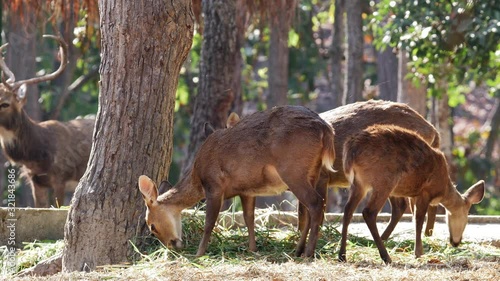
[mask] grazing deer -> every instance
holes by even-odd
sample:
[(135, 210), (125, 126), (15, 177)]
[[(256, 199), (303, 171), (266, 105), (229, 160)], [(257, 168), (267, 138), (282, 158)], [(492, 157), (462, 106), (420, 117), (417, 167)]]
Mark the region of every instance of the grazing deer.
[[(0, 67), (8, 79), (0, 84), (0, 141), (5, 155), (10, 161), (22, 165), (23, 173), (31, 184), (34, 200), (36, 207), (49, 207), (51, 201), (63, 204), (66, 184), (72, 181), (78, 181), (85, 171), (91, 148), (94, 120), (88, 119), (77, 119), (64, 123), (53, 120), (46, 121), (38, 123), (30, 119), (23, 109), (26, 99), (26, 85), (38, 83), (54, 79), (63, 72), (67, 63), (67, 46), (61, 38), (49, 35), (43, 36), (54, 39), (60, 43), (61, 65), (55, 72), (42, 76), (16, 82), (14, 74), (7, 66), (1, 55), (0, 58)], [(49, 200), (48, 191), (52, 187), (54, 191), (53, 200)], [(6, 48), (7, 44), (0, 46), (0, 52)]]
[[(206, 217), (204, 233), (197, 252), (197, 256), (203, 255), (208, 245), (209, 239), (219, 213), (223, 199), (240, 196), (243, 208), (244, 219), (249, 231), (249, 250), (256, 251), (254, 227), (255, 196), (277, 195), (289, 189), (308, 210), (309, 217), (305, 219), (305, 225), (296, 249), (297, 256), (303, 255), (312, 256), (317, 242), (319, 229), (324, 213), (324, 198), (326, 194), (326, 185), (322, 186), (318, 185), (318, 180), (321, 170), (325, 169), (331, 171), (335, 156), (333, 147), (334, 135), (332, 128), (315, 113), (303, 107), (293, 106), (283, 106), (255, 113), (234, 124), (230, 124), (229, 128), (215, 131), (209, 135), (198, 151), (192, 169), (180, 181), (176, 186), (159, 196), (155, 184), (145, 176), (139, 177), (139, 188), (144, 197), (147, 208), (146, 221), (152, 233), (156, 235), (164, 245), (178, 247), (182, 245), (180, 211), (191, 206), (206, 197)], [(309, 239), (306, 247), (308, 232)]]
[[(375, 100), (368, 100), (370, 101), (358, 102), (339, 107), (318, 115), (333, 127), (335, 132), (335, 150), (337, 155), (343, 155), (343, 146), (346, 140), (355, 135), (361, 132), (368, 127), (377, 124), (391, 124), (406, 128), (414, 131), (418, 134), (430, 145), (435, 148), (439, 148), (440, 144), (440, 139), (439, 134), (432, 124), (427, 121), (418, 113), (406, 104), (387, 101)], [(390, 221), (382, 236), (383, 240), (387, 240), (407, 208), (407, 199), (399, 197), (389, 197), (392, 213)], [(340, 172), (324, 174), (321, 176), (321, 180), (327, 180), (330, 187), (343, 187), (348, 188), (350, 185), (343, 171), (342, 157), (336, 157), (334, 165), (334, 169)], [(429, 207), (425, 233), (427, 236), (431, 236), (435, 220), (437, 206), (432, 203)], [(299, 229), (302, 229), (302, 222), (306, 213), (303, 207), (299, 203)]]
[(455, 247), (460, 244), (463, 232), (467, 223), (468, 213), (472, 204), (480, 203), (484, 195), (484, 181), (480, 181), (467, 190), (463, 195), (459, 193), (449, 177), (447, 162), (443, 153), (432, 147), (419, 135), (413, 131), (391, 125), (374, 125), (353, 136), (345, 142), (343, 150), (343, 168), (351, 185), (349, 198), (345, 206), (339, 260), (346, 261), (346, 245), (348, 226), (356, 207), (369, 191), (372, 191), (368, 203), (361, 213), (372, 235), (381, 257), (385, 263), (391, 263), (391, 259), (377, 230), (376, 219), (378, 214), (388, 197), (408, 197), (414, 200), (416, 209), (414, 213), (416, 229), (415, 256), (420, 257), (423, 251), (421, 235), (425, 214), (430, 204), (440, 204), (445, 207), (450, 234), (450, 243)]

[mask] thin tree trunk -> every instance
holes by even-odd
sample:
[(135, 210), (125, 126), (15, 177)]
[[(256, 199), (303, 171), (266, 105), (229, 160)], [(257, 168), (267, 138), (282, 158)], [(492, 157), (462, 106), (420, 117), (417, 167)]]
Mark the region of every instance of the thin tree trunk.
[(241, 53), (241, 49), (244, 43), (245, 37), (245, 33), (248, 23), (248, 9), (246, 0), (236, 0), (236, 12), (235, 22), (237, 31), (236, 32), (236, 40), (235, 45), (236, 52), (233, 54), (235, 55), (234, 62), (233, 86), (232, 85), (234, 99), (231, 108), (231, 112), (234, 112), (241, 116), (243, 109), (242, 82), (241, 75), (243, 67), (243, 59)]
[(194, 107), (191, 125), (190, 141), (187, 158), (183, 166), (182, 174), (185, 174), (191, 167), (194, 161), (197, 151), (206, 138), (204, 128), (206, 122), (212, 125), (215, 129), (224, 128), (231, 105), (234, 97), (233, 93), (235, 64), (236, 53), (240, 51), (236, 47), (237, 30), (235, 20), (236, 7), (235, 6), (235, 0), (226, 1), (220, 0), (203, 1), (204, 25), (203, 43), (202, 46), (200, 68), (200, 80), (198, 93), (194, 101)]
[(270, 7), (270, 29), (269, 66), (269, 78), (268, 76), (269, 92), (267, 98), (267, 108), (271, 108), (278, 105), (284, 105), (288, 103), (287, 95), (288, 91), (288, 65), (289, 59), (288, 36), (295, 7), (295, 0), (276, 0)]
[(398, 76), (396, 75), (398, 72), (398, 60), (397, 56), (393, 52), (391, 47), (387, 46), (384, 51), (377, 51), (377, 72), (379, 92), (380, 93), (379, 97), (384, 100), (397, 101), (398, 95)]
[(146, 174), (156, 181), (166, 179), (171, 160), (173, 134), (172, 130), (176, 88), (180, 69), (191, 47), (194, 24), (190, 1), (112, 1), (100, 0), (99, 5), (102, 40), (102, 52), (99, 106), (93, 140), (93, 146), (87, 169), (76, 190), (65, 227), (65, 247), (63, 253), (63, 271), (93, 270), (99, 265), (120, 263), (128, 260), (133, 252), (129, 240), (137, 243), (136, 238), (146, 233), (144, 219), (145, 209), (142, 197), (137, 187), (138, 175)]
[(407, 104), (423, 116), (425, 117), (427, 113), (427, 108), (426, 103), (427, 99), (426, 94), (426, 89), (422, 84), (417, 88), (411, 81), (405, 78), (408, 73), (408, 58), (406, 52), (400, 49), (399, 56), (398, 64), (397, 93), (397, 101), (403, 103)]
[(331, 69), (332, 75), (331, 80), (332, 102), (332, 109), (340, 106), (344, 104), (345, 99), (344, 92), (344, 77), (342, 64), (344, 56), (345, 24), (345, 0), (335, 0), (335, 9), (333, 31), (333, 36), (331, 48)]
[(361, 0), (353, 0), (351, 1), (346, 1), (347, 25), (347, 36), (348, 40), (347, 57), (347, 70), (344, 91), (345, 91), (346, 103), (351, 103), (362, 100), (363, 88), (363, 47), (364, 43), (363, 39), (362, 22), (362, 5)]
[[(36, 76), (37, 66), (36, 62), (37, 48), (37, 36), (36, 19), (34, 14), (29, 8), (24, 11), (23, 21), (18, 15), (11, 14), (8, 18), (8, 28), (7, 41), (9, 44), (6, 55), (6, 62), (18, 81), (21, 80), (31, 78)], [(39, 101), (39, 91), (37, 85), (27, 86), (27, 101), (24, 109), (32, 120), (41, 121), (42, 117), (42, 112)], [(19, 194), (16, 198), (16, 204), (19, 206), (34, 206), (32, 191), (31, 187), (22, 180)], [(46, 192), (50, 192), (47, 188)]]
[(498, 141), (500, 122), (500, 97), (496, 97), (495, 106), (493, 107), (491, 116), (487, 122), (490, 127), (490, 132), (488, 136), (484, 151), (484, 155), (487, 160), (492, 161), (492, 158), (495, 147), (495, 145), (498, 150)]
[[(68, 63), (65, 70), (54, 82), (58, 87), (59, 95), (55, 107), (50, 114), (50, 119), (59, 119), (60, 114), (65, 105), (70, 93), (69, 86), (72, 82), (73, 75), (76, 68), (76, 63), (78, 58), (80, 54), (79, 52), (72, 43), (74, 38), (74, 29), (77, 21), (76, 16), (73, 12), (73, 1), (69, 1), (68, 5), (65, 7), (71, 11), (67, 12), (68, 18), (64, 22), (60, 24), (61, 32), (63, 38), (68, 45)], [(59, 63), (57, 61), (57, 66)]]

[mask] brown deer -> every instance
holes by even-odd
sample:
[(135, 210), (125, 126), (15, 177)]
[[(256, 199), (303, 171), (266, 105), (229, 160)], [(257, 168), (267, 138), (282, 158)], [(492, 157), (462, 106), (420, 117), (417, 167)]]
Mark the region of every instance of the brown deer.
[[(145, 176), (139, 177), (139, 188), (144, 197), (147, 208), (146, 221), (152, 233), (157, 236), (164, 245), (178, 247), (182, 245), (180, 211), (191, 206), (206, 197), (206, 217), (204, 233), (197, 252), (197, 256), (203, 255), (208, 245), (209, 239), (219, 213), (223, 199), (240, 196), (243, 208), (244, 219), (249, 231), (249, 249), (255, 252), (254, 218), (255, 196), (277, 195), (289, 189), (308, 210), (309, 217), (305, 219), (305, 225), (296, 249), (296, 255), (313, 256), (317, 241), (319, 229), (324, 213), (324, 198), (326, 194), (326, 185), (320, 186), (318, 180), (321, 170), (325, 169), (331, 171), (335, 155), (333, 147), (334, 135), (332, 128), (315, 113), (303, 107), (293, 106), (283, 106), (250, 115), (226, 129), (216, 131), (209, 135), (198, 151), (192, 169), (180, 181), (176, 186), (159, 196), (155, 184)], [(309, 239), (306, 248), (306, 240), (309, 233)]]
[[(66, 185), (73, 181), (78, 181), (85, 171), (91, 148), (94, 119), (77, 119), (64, 123), (53, 120), (46, 121), (38, 123), (30, 119), (23, 109), (26, 99), (26, 85), (38, 83), (54, 79), (63, 72), (67, 63), (67, 46), (61, 38), (50, 35), (43, 36), (54, 39), (60, 43), (61, 63), (59, 67), (55, 72), (42, 76), (16, 82), (14, 74), (7, 66), (1, 55), (0, 58), (0, 67), (8, 79), (0, 84), (0, 141), (5, 155), (12, 162), (22, 165), (22, 172), (31, 185), (35, 204), (36, 207), (49, 207), (51, 202), (63, 205)], [(50, 200), (48, 194), (49, 188), (53, 188), (54, 196)], [(0, 46), (0, 52), (4, 50), (8, 44)]]
[[(435, 128), (418, 113), (406, 104), (394, 102), (377, 100), (369, 100), (362, 102), (358, 102), (339, 107), (329, 111), (319, 114), (321, 118), (330, 124), (335, 129), (335, 150), (337, 155), (343, 155), (343, 145), (347, 139), (361, 132), (368, 127), (377, 124), (391, 124), (406, 128), (414, 131), (418, 134), (430, 145), (435, 148), (439, 148), (440, 144), (440, 139), (439, 134)], [(392, 209), (391, 219), (387, 227), (382, 236), (383, 240), (387, 240), (407, 208), (407, 199), (399, 197), (389, 197)], [(339, 187), (348, 188), (350, 185), (343, 171), (342, 157), (336, 157), (334, 165), (334, 169), (340, 172), (324, 174), (321, 176), (321, 180), (327, 180), (330, 187)], [(431, 236), (435, 220), (437, 206), (431, 204), (429, 207), (425, 235)], [(302, 225), (303, 217), (307, 214), (299, 203), (299, 229), (302, 229)]]
[(408, 197), (414, 200), (416, 209), (414, 213), (416, 228), (415, 257), (420, 257), (423, 253), (421, 234), (426, 212), (430, 204), (440, 204), (445, 207), (450, 234), (450, 243), (456, 247), (461, 243), (463, 232), (467, 223), (468, 213), (472, 205), (480, 202), (484, 195), (484, 181), (480, 181), (467, 190), (463, 195), (459, 193), (449, 177), (448, 167), (444, 154), (439, 150), (432, 147), (419, 135), (413, 131), (391, 125), (374, 125), (353, 136), (345, 142), (343, 152), (343, 168), (351, 184), (349, 198), (345, 206), (344, 212), (342, 234), (339, 256), (339, 261), (346, 261), (346, 244), (348, 227), (354, 211), (361, 200), (371, 191), (370, 197), (366, 206), (362, 211), (363, 217), (372, 235), (381, 257), (385, 263), (391, 263), (391, 259), (378, 232), (376, 222), (378, 213), (389, 196), (396, 197)]

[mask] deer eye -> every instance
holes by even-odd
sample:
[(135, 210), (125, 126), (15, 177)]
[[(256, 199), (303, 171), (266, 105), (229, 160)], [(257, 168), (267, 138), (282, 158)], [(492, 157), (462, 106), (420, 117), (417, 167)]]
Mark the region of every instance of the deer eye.
[(151, 224), (150, 228), (151, 232), (156, 233), (157, 232), (154, 224)]
[(5, 108), (7, 108), (11, 105), (7, 103), (3, 103), (1, 104), (0, 105), (0, 109)]

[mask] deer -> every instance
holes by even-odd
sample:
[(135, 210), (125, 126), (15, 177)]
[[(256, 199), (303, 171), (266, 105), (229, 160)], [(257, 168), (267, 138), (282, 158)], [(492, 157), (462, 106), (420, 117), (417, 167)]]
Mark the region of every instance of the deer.
[[(0, 141), (4, 154), (10, 162), (21, 166), (22, 175), (31, 186), (35, 207), (49, 207), (51, 203), (58, 205), (64, 205), (64, 197), (66, 189), (80, 179), (86, 169), (90, 153), (94, 123), (94, 119), (77, 119), (66, 122), (61, 122), (54, 120), (39, 122), (32, 120), (26, 113), (23, 108), (26, 101), (26, 86), (54, 79), (64, 71), (67, 63), (67, 47), (65, 42), (59, 37), (51, 35), (42, 36), (58, 41), (60, 48), (61, 64), (57, 70), (49, 74), (20, 81), (16, 81), (15, 76), (6, 64), (2, 56), (0, 56), (0, 67), (8, 79), (0, 84)], [(8, 43), (0, 46), (0, 53), (7, 47)], [(49, 189), (53, 189), (53, 196), (49, 197)]]
[(257, 112), (229, 125), (227, 129), (214, 130), (205, 125), (208, 136), (197, 153), (192, 167), (174, 187), (159, 196), (155, 183), (145, 175), (139, 177), (138, 186), (146, 205), (146, 222), (150, 230), (165, 246), (177, 248), (182, 247), (181, 211), (192, 206), (205, 197), (206, 213), (204, 231), (196, 255), (201, 256), (205, 254), (211, 234), (216, 222), (223, 200), (237, 196), (241, 198), (244, 219), (249, 235), (249, 251), (256, 251), (254, 223), (255, 196), (277, 195), (289, 189), (307, 209), (308, 213), (295, 253), (298, 256), (312, 257), (318, 240), (319, 228), (323, 220), (326, 185), (320, 185), (318, 180), (323, 169), (332, 172), (335, 159), (334, 140), (334, 130), (314, 112), (302, 106), (279, 106), (261, 112)]
[[(359, 133), (370, 126), (377, 124), (391, 124), (406, 128), (414, 131), (418, 134), (430, 145), (435, 148), (440, 148), (440, 137), (435, 127), (424, 118), (417, 112), (409, 106), (403, 103), (379, 100), (368, 100), (345, 105), (319, 114), (321, 118), (331, 125), (335, 131), (335, 150), (337, 155), (343, 155), (343, 146), (346, 140)], [(406, 210), (408, 203), (405, 198), (391, 196), (389, 199), (391, 206), (391, 218), (382, 236), (382, 240), (387, 240)], [(332, 173), (327, 171), (321, 175), (320, 180), (327, 181), (327, 186), (332, 187), (349, 188), (350, 184), (345, 174), (341, 157), (336, 157), (334, 164), (334, 169), (340, 172)], [(431, 236), (434, 226), (437, 208), (437, 204), (430, 204), (428, 211), (425, 233), (426, 236)], [(299, 204), (299, 231), (303, 228), (303, 222), (307, 213), (302, 205)]]
[(410, 198), (414, 200), (416, 209), (414, 213), (416, 232), (416, 236), (414, 253), (417, 258), (423, 254), (423, 249), (421, 235), (426, 212), (430, 204), (441, 204), (446, 210), (447, 222), (450, 234), (449, 240), (452, 246), (456, 247), (461, 243), (463, 232), (467, 224), (469, 210), (473, 204), (478, 204), (484, 196), (485, 188), (483, 179), (479, 181), (462, 194), (457, 189), (450, 179), (446, 158), (440, 150), (431, 146), (418, 134), (411, 130), (393, 125), (374, 125), (351, 137), (344, 143), (343, 154), (343, 168), (350, 184), (349, 197), (344, 209), (343, 223), (341, 241), (338, 257), (340, 261), (346, 262), (346, 243), (349, 224), (355, 209), (361, 200), (371, 191), (368, 203), (361, 213), (369, 229), (383, 261), (387, 264), (392, 262), (377, 229), (376, 221), (378, 213), (389, 196), (395, 197)]

